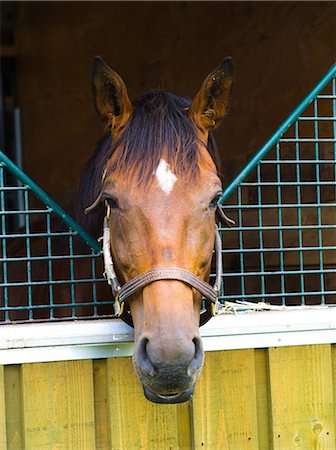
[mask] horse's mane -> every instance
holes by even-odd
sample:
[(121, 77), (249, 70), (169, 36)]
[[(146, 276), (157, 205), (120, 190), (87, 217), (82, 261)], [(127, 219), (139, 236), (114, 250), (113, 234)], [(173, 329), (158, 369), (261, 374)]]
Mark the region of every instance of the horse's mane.
[[(101, 233), (104, 212), (103, 208), (87, 216), (84, 213), (84, 209), (95, 201), (100, 191), (103, 173), (107, 162), (114, 156), (108, 167), (108, 172), (121, 171), (130, 176), (134, 176), (135, 182), (146, 183), (151, 179), (163, 155), (175, 173), (181, 174), (185, 177), (198, 175), (200, 143), (197, 131), (197, 127), (187, 111), (191, 104), (191, 99), (167, 91), (155, 90), (142, 96), (134, 102), (132, 114), (126, 126), (117, 139), (112, 143), (111, 132), (106, 133), (99, 143), (94, 154), (87, 163), (81, 176), (75, 213), (77, 221), (90, 233), (97, 238)], [(210, 132), (207, 148), (213, 159), (219, 172), (219, 157), (213, 136)]]

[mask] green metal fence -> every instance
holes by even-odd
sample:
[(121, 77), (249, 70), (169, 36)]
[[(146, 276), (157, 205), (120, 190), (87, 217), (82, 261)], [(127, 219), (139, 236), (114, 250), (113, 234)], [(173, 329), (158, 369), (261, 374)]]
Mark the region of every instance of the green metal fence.
[(1, 232), (0, 269), (0, 322), (51, 320), (61, 317), (71, 319), (81, 317), (111, 315), (113, 310), (111, 295), (102, 276), (100, 245), (90, 236), (51, 198), (0, 151), (0, 228)]
[(293, 305), (336, 304), (336, 66), (334, 65), (312, 91), (293, 112), (225, 190), (221, 203), (236, 222), (234, 229), (222, 229), (224, 254), (223, 298), (227, 301), (263, 302), (286, 306)]
[[(236, 227), (222, 229), (224, 270), (221, 302), (262, 302), (283, 306), (336, 304), (336, 65), (325, 76), (225, 190), (222, 201), (228, 214), (236, 220)], [(0, 151), (0, 228), (1, 232), (0, 269), (0, 322), (30, 321), (113, 316), (111, 293), (102, 275), (100, 245), (90, 236), (42, 190)]]

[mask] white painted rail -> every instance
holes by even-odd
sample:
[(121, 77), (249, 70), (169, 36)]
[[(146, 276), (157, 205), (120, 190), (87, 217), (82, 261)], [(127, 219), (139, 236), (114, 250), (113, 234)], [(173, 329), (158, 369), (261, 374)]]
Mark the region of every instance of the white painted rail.
[[(84, 320), (72, 322), (22, 324), (0, 325), (0, 364), (14, 364), (65, 360), (92, 359), (133, 355), (133, 330), (120, 320)], [(300, 309), (281, 311), (263, 311), (232, 315), (219, 315), (210, 320), (201, 330), (205, 351), (251, 348), (261, 348), (282, 346), (336, 343), (336, 307), (317, 307), (309, 309)]]

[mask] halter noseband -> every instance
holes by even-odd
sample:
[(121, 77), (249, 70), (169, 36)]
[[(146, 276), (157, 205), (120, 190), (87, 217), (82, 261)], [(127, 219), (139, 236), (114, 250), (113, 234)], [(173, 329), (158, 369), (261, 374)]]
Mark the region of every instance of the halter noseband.
[(122, 318), (128, 325), (133, 326), (133, 322), (130, 312), (125, 310), (124, 306), (127, 299), (139, 290), (152, 283), (159, 280), (177, 280), (182, 282), (195, 289), (203, 295), (207, 300), (205, 309), (200, 313), (200, 325), (204, 324), (216, 313), (222, 275), (221, 240), (217, 225), (216, 224), (215, 239), (216, 275), (215, 282), (213, 286), (186, 270), (176, 267), (164, 266), (156, 267), (136, 276), (125, 284), (121, 286), (118, 280), (115, 272), (111, 253), (110, 242), (109, 213), (109, 208), (104, 219), (103, 238), (104, 275), (110, 286), (115, 300), (114, 305), (115, 316)]

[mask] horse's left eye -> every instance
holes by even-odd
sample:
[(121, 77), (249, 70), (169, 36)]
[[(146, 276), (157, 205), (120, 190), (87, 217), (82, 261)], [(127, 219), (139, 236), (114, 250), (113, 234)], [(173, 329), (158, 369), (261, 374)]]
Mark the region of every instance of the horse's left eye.
[(108, 197), (107, 196), (106, 201), (108, 205), (111, 209), (115, 209), (119, 208), (118, 200), (116, 198), (112, 197)]
[(222, 192), (218, 192), (212, 199), (209, 204), (210, 211), (211, 210), (215, 211), (218, 205), (218, 202), (220, 199), (222, 195)]

